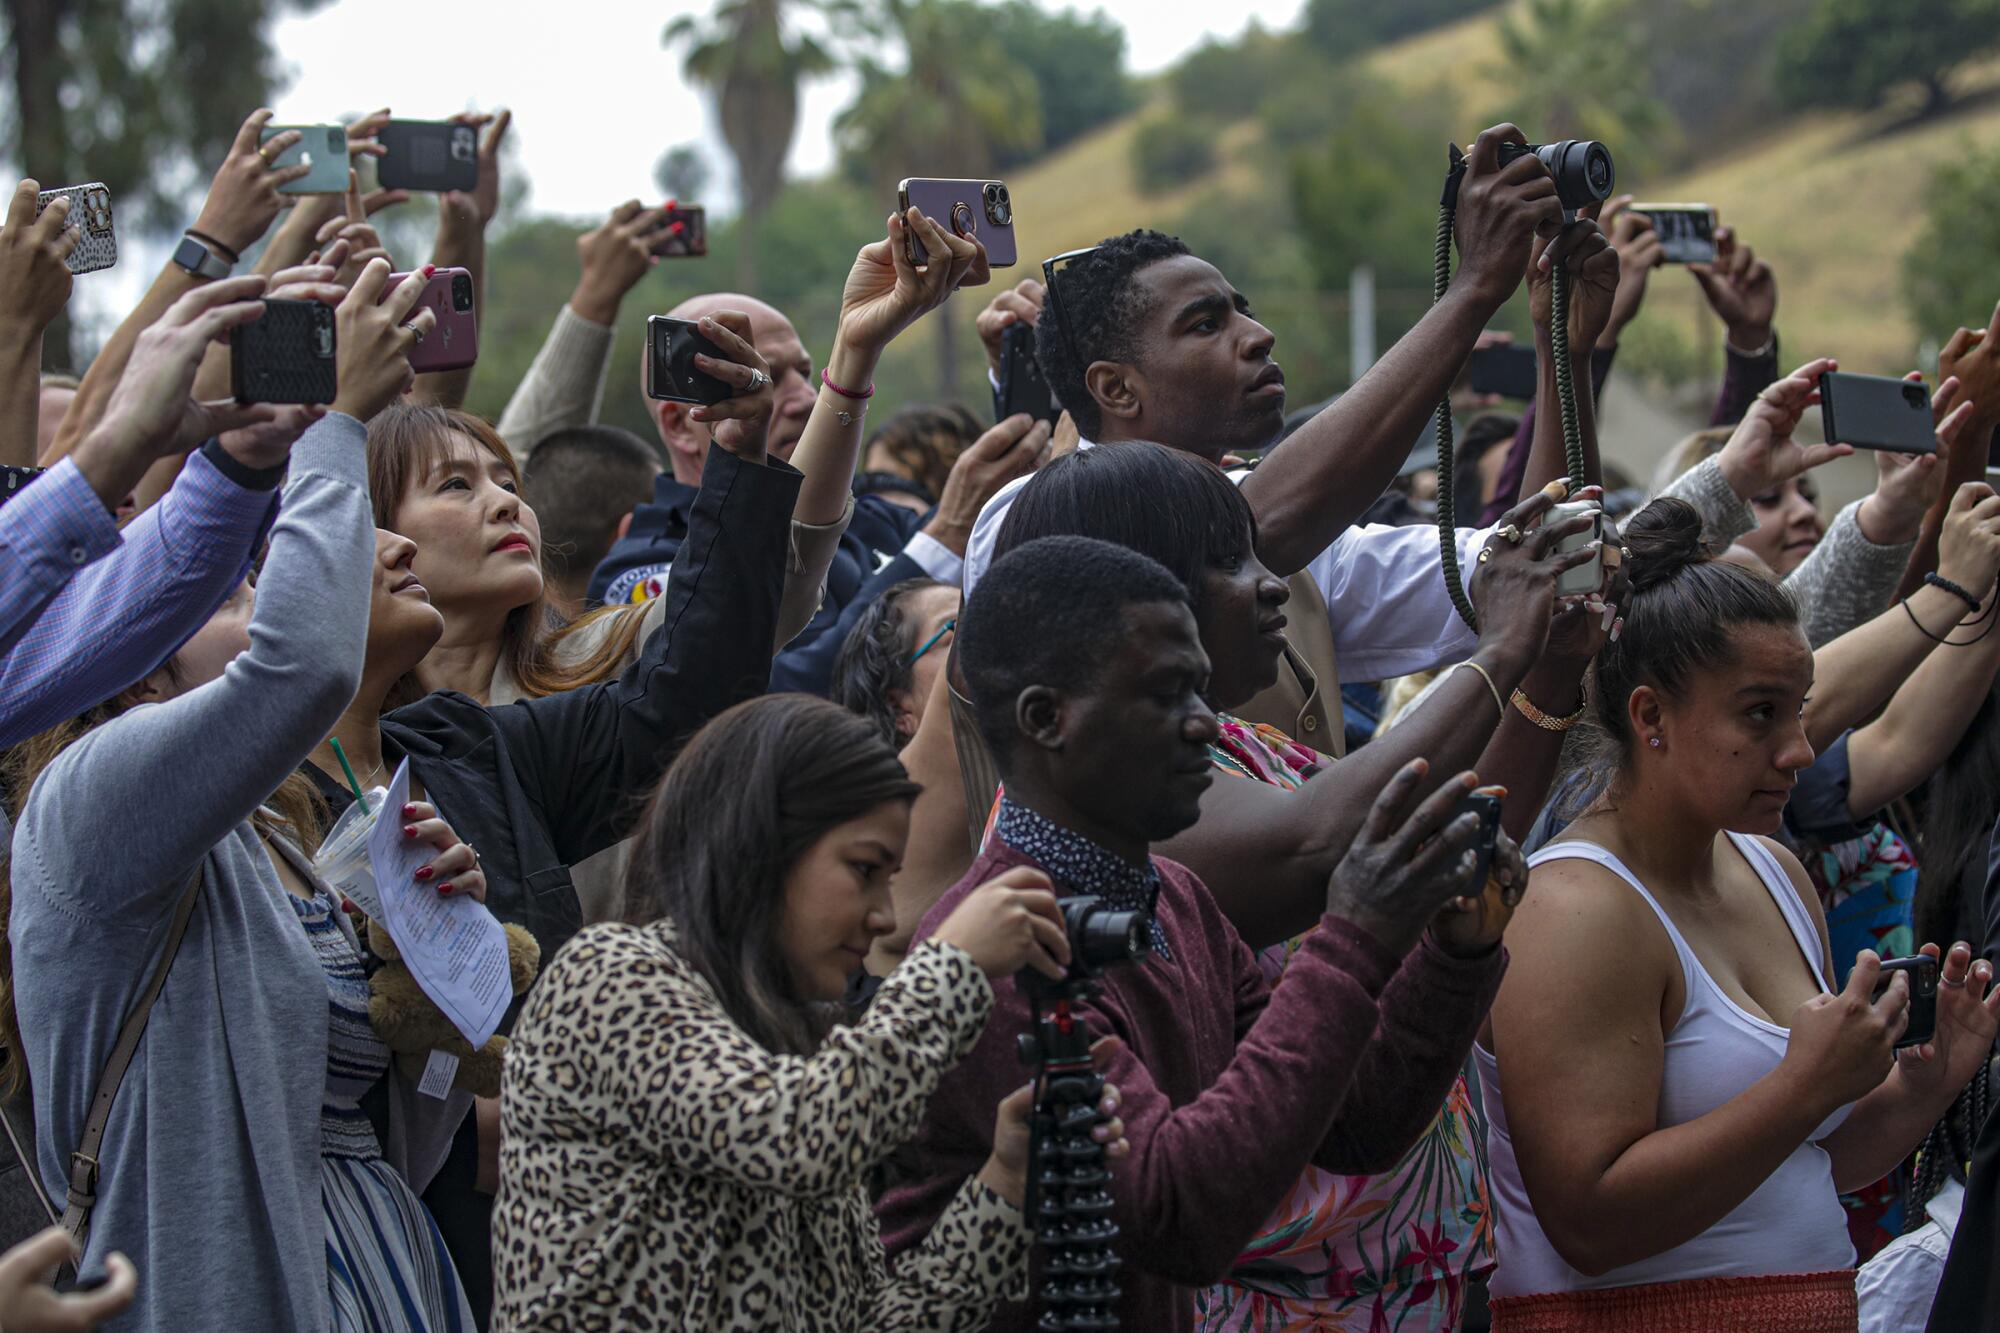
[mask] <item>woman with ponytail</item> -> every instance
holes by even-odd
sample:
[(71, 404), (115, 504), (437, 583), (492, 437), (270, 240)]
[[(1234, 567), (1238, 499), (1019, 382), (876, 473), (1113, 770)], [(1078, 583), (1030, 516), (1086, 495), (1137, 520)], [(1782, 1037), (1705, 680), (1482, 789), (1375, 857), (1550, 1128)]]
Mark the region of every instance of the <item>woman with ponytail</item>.
[(1943, 956), (1934, 1040), (1896, 1052), (1910, 1004), (1906, 976), (1895, 973), (1877, 996), (1881, 959), (1863, 950), (1840, 994), (1829, 993), (1834, 968), (1816, 895), (1796, 859), (1774, 840), (1798, 773), (1814, 760), (1802, 718), (1814, 662), (1792, 602), (1770, 579), (1705, 555), (1699, 516), (1682, 501), (1656, 500), (1625, 529), (1632, 583), (1623, 632), (1598, 657), (1593, 705), (1607, 751), (1608, 782), (1578, 820), (1531, 860), (1536, 869), (1507, 935), (1513, 962), (1475, 1056), (1492, 1125), (1489, 1141), (1502, 1264), (1492, 1284), (1495, 1330), (1638, 1330), (1741, 1327), (1856, 1328), (1853, 1257), (1836, 1191), (1878, 1179), (1912, 1149), (1982, 1066), (2000, 1023), (2000, 992), (1987, 996), (1993, 968), (1961, 942)]

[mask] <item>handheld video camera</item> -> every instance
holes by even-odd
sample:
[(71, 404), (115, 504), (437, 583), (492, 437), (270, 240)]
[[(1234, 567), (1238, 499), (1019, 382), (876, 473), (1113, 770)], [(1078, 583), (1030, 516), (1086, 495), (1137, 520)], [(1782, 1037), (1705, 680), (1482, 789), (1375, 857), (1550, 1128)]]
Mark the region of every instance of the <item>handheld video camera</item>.
[(1090, 1134), (1105, 1118), (1097, 1107), (1105, 1086), (1090, 1057), (1091, 1035), (1086, 1021), (1072, 1010), (1072, 1001), (1090, 992), (1106, 967), (1142, 958), (1151, 948), (1149, 916), (1143, 911), (1110, 909), (1097, 896), (1079, 895), (1058, 900), (1071, 950), (1071, 965), (1060, 982), (1025, 969), (1016, 981), (1031, 1000), (1036, 1029), (1019, 1037), (1020, 1059), (1036, 1071), (1037, 1102), (1030, 1118), (1030, 1152), (1025, 1212), (1043, 1254), (1036, 1298), (1043, 1308), (1039, 1329), (1116, 1329), (1115, 1307), (1121, 1295), (1115, 1276), (1121, 1262), (1111, 1248), (1120, 1231), (1111, 1218), (1113, 1201), (1103, 1147)]

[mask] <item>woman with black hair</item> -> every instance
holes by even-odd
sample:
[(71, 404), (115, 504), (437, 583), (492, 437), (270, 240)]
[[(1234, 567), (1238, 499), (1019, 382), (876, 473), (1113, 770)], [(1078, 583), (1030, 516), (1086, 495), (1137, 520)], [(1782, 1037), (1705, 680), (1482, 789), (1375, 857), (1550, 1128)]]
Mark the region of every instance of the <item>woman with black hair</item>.
[[(894, 925), (887, 883), (901, 856), (916, 786), (868, 723), (827, 702), (786, 693), (738, 705), (702, 730), (680, 754), (645, 811), (625, 885), (624, 922), (588, 927), (547, 968), (517, 1027), (504, 1072), (502, 1178), (495, 1218), (496, 1330), (623, 1325), (642, 1312), (662, 1327), (886, 1330), (981, 1327), (998, 1295), (1025, 1289), (1028, 1230), (1021, 1216), (1031, 1097), (1025, 1087), (1000, 1106), (991, 1157), (915, 1253), (889, 1272), (864, 1185), (869, 1170), (916, 1130), (937, 1080), (972, 1047), (995, 1000), (989, 980), (1029, 967), (1060, 977), (1070, 954), (1048, 878), (1033, 869), (1010, 872), (977, 891), (886, 980), (859, 1021), (842, 1026), (837, 1005), (873, 941)], [(1122, 1125), (1114, 1118), (1092, 1134), (1122, 1157)]]
[(1489, 1145), (1503, 1262), (1492, 1283), (1495, 1330), (1635, 1330), (1742, 1327), (1855, 1328), (1854, 1256), (1836, 1191), (1877, 1180), (1912, 1149), (1984, 1062), (2000, 1024), (2000, 991), (1987, 995), (1993, 967), (1960, 942), (1943, 955), (1934, 1040), (1891, 1054), (1907, 1020), (1908, 980), (1899, 972), (1876, 994), (1881, 959), (1863, 950), (1839, 995), (1820, 902), (1798, 861), (1774, 838), (1797, 776), (1814, 758), (1801, 721), (1814, 663), (1792, 600), (1770, 579), (1705, 555), (1697, 511), (1669, 498), (1646, 507), (1625, 528), (1632, 582), (1622, 635), (1599, 654), (1594, 706), (1611, 755), (1609, 785), (1562, 837), (1531, 858), (1537, 871), (1507, 935), (1514, 962), (1475, 1054), (1491, 1125)]
[(910, 579), (894, 584), (860, 613), (842, 646), (834, 667), (832, 697), (846, 709), (872, 721), (881, 737), (899, 751), (914, 737), (949, 652), (961, 600), (957, 589), (930, 579)]

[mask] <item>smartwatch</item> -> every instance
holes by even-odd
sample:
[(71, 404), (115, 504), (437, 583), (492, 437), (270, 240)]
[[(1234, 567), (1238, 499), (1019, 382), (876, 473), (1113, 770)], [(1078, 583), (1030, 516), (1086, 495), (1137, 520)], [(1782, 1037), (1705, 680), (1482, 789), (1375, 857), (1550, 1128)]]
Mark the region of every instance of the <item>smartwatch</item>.
[(216, 279), (227, 277), (232, 272), (233, 266), (215, 254), (205, 245), (191, 236), (184, 236), (172, 256), (172, 261), (197, 278)]

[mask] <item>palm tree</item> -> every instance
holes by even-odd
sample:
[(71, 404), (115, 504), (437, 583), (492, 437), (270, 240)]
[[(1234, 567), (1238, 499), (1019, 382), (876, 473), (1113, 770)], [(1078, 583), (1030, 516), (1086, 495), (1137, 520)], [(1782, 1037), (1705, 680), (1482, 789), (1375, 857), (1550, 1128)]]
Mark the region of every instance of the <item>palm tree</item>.
[[(866, 57), (857, 64), (863, 86), (855, 102), (835, 120), (835, 134), (851, 172), (887, 198), (900, 178), (924, 176), (972, 178), (992, 175), (1002, 154), (1025, 154), (1040, 147), (1043, 135), (1038, 88), (1032, 72), (1008, 55), (998, 36), (992, 12), (971, 0), (882, 0), (881, 11), (887, 26), (901, 38), (907, 57), (904, 72), (893, 72)], [(939, 392), (949, 399), (958, 387), (957, 329), (950, 317), (938, 319)]]
[(799, 85), (806, 79), (830, 74), (838, 63), (832, 51), (811, 36), (793, 31), (786, 11), (814, 10), (830, 16), (853, 14), (855, 0), (722, 0), (705, 24), (688, 15), (674, 20), (663, 32), (665, 46), (687, 45), (682, 69), (690, 80), (707, 88), (718, 103), (723, 134), (736, 164), (740, 198), (738, 282), (747, 291), (755, 287), (758, 222), (783, 190), (785, 165), (797, 126)]

